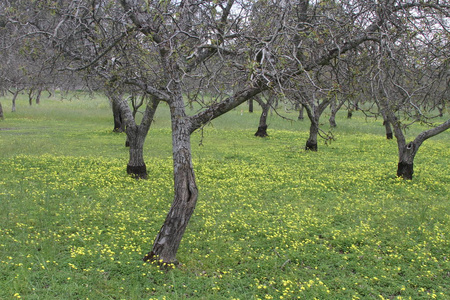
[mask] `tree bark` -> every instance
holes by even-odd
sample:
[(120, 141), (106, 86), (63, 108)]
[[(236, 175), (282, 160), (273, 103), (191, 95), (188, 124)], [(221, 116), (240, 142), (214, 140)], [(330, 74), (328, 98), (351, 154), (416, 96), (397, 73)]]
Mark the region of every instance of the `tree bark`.
[(16, 111), (16, 101), (17, 97), (21, 90), (16, 90), (13, 94), (12, 102), (12, 106), (11, 111), (14, 112)]
[(318, 104), (311, 100), (307, 101), (305, 96), (303, 97), (305, 102), (302, 104), (306, 111), (310, 122), (310, 132), (309, 137), (306, 143), (305, 150), (318, 151), (317, 139), (319, 131), (319, 123), (320, 117), (326, 108), (330, 103), (332, 99), (325, 99)]
[(385, 119), (383, 123), (383, 124), (385, 128), (386, 134), (386, 138), (389, 139), (393, 139), (393, 134), (392, 130), (391, 125), (388, 119)]
[(347, 114), (347, 119), (351, 119), (352, 118), (353, 110), (354, 109), (348, 109)]
[(330, 104), (330, 108), (331, 112), (329, 120), (330, 127), (337, 127), (337, 125), (335, 119), (337, 111), (337, 108), (336, 101), (331, 101)]
[(311, 120), (310, 128), (310, 132), (309, 137), (306, 143), (305, 150), (317, 151), (318, 149), (317, 142), (317, 138), (319, 130), (319, 128), (318, 121), (314, 120)]
[(336, 121), (335, 120), (337, 112), (339, 111), (345, 102), (345, 100), (341, 100), (336, 103), (337, 100), (333, 100), (335, 101), (331, 101), (330, 106), (331, 114), (329, 120), (330, 126), (333, 127), (337, 127)]
[(143, 148), (147, 132), (144, 128), (136, 125), (128, 126), (127, 127), (126, 131), (127, 135), (127, 140), (129, 143), (129, 161), (127, 165), (127, 173), (134, 178), (139, 179), (147, 179), (148, 176), (146, 166), (143, 155)]
[(398, 134), (395, 125), (394, 127), (396, 134), (398, 146), (399, 154), (399, 161), (397, 171), (397, 176), (408, 180), (412, 180), (414, 171), (413, 168), (414, 162), (414, 158), (419, 148), (425, 140), (438, 134), (450, 128), (450, 119), (445, 122), (434, 128), (432, 128), (421, 133), (411, 142), (405, 145), (403, 134), (401, 137), (397, 137)]
[(251, 98), (249, 101), (248, 99), (249, 109), (249, 113), (253, 113), (254, 109), (253, 105), (253, 101)]
[(386, 113), (386, 109), (385, 107), (378, 104), (378, 101), (377, 103), (378, 107), (381, 114), (383, 118), (383, 126), (385, 127), (386, 137), (388, 139), (393, 139), (393, 133), (391, 125), (391, 121), (389, 119), (387, 114)]
[(35, 103), (38, 105), (40, 104), (40, 100), (42, 91), (42, 88), (39, 88), (37, 92), (36, 97)]
[(134, 118), (131, 110), (126, 100), (122, 100), (121, 95), (116, 95), (110, 92), (108, 92), (110, 99), (118, 105), (122, 120), (126, 125), (127, 140), (129, 144), (129, 161), (127, 165), (127, 173), (137, 179), (146, 179), (148, 176), (146, 166), (143, 155), (143, 149), (146, 137), (150, 127), (159, 102), (159, 99), (152, 97), (149, 100), (140, 125), (137, 125)]
[(191, 155), (190, 134), (189, 128), (190, 128), (189, 120), (185, 114), (183, 101), (179, 99), (170, 104), (172, 124), (173, 161), (174, 171), (174, 200), (165, 221), (158, 234), (153, 245), (152, 251), (147, 254), (143, 260), (148, 261), (156, 260), (165, 264), (176, 263), (176, 254), (186, 228), (195, 208), (198, 196), (198, 191), (195, 178)]
[(413, 177), (413, 172), (414, 174), (413, 167), (414, 157), (417, 152), (418, 148), (414, 143), (415, 142), (410, 142), (401, 149), (399, 155), (399, 161), (397, 171), (397, 176), (402, 178), (405, 179), (411, 180)]
[(258, 102), (262, 109), (262, 112), (260, 118), (257, 133), (256, 131), (255, 136), (260, 137), (266, 137), (268, 136), (267, 131), (268, 126), (267, 123), (267, 117), (273, 101), (273, 95), (270, 91), (269, 93), (269, 97), (265, 103), (261, 98), (257, 98), (257, 102)]
[(0, 120), (3, 120), (4, 118), (3, 109), (0, 101)]
[(125, 122), (123, 122), (122, 116), (120, 111), (120, 107), (116, 101), (111, 100), (112, 109), (114, 122), (114, 127), (113, 131), (116, 132), (124, 132), (125, 130)]
[(299, 111), (298, 120), (304, 120), (304, 108), (301, 104)]

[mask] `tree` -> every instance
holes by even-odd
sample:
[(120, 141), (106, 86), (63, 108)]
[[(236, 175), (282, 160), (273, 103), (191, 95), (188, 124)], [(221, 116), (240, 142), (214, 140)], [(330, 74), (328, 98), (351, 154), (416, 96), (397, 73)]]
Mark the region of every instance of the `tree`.
[[(268, 115), (273, 103), (274, 103), (274, 98), (275, 96), (273, 92), (269, 91), (264, 95), (263, 93), (263, 97), (255, 97), (255, 99), (261, 107), (262, 111), (260, 116), (258, 128), (256, 134), (255, 132), (255, 136), (260, 137), (267, 137), (268, 135), (267, 130), (268, 126), (267, 123), (267, 119)], [(265, 98), (264, 100), (261, 98)]]
[[(412, 179), (414, 171), (414, 159), (420, 146), (426, 140), (450, 128), (450, 119), (418, 134), (415, 139), (407, 144), (404, 129), (417, 122), (431, 125), (431, 119), (437, 114), (432, 110), (427, 110), (428, 105), (434, 108), (434, 103), (438, 103), (448, 101), (449, 88), (448, 57), (450, 57), (448, 34), (450, 27), (450, 16), (448, 12), (448, 5), (441, 6), (437, 3), (409, 3), (385, 7), (385, 11), (380, 10), (379, 14), (389, 15), (392, 10), (404, 8), (394, 23), (387, 23), (382, 29), (381, 33), (385, 38), (379, 40), (378, 44), (374, 45), (368, 49), (373, 60), (370, 71), (371, 93), (377, 103), (385, 121), (385, 126), (391, 123), (397, 143), (399, 160), (397, 170), (397, 176), (407, 179)], [(391, 34), (393, 28), (399, 29), (395, 35)]]
[[(265, 91), (272, 90), (293, 99), (302, 99), (318, 125), (317, 111), (323, 111), (328, 104), (341, 90), (337, 80), (342, 75), (335, 71), (341, 59), (366, 42), (380, 39), (379, 29), (390, 19), (377, 13), (385, 3), (319, 1), (311, 5), (305, 0), (297, 2), (285, 1), (174, 1), (106, 0), (102, 2), (85, 0), (61, 1), (46, 7), (46, 2), (16, 0), (26, 7), (30, 5), (38, 5), (37, 13), (41, 22), (26, 23), (51, 41), (52, 47), (60, 53), (59, 69), (85, 73), (105, 79), (105, 85), (112, 84), (115, 98), (127, 123), (127, 134), (138, 137), (138, 149), (143, 144), (144, 128), (134, 124), (121, 97), (129, 86), (149, 95), (151, 101), (166, 102), (170, 107), (174, 179), (174, 198), (171, 207), (150, 251), (143, 260), (160, 260), (165, 263), (173, 263), (184, 232), (196, 206), (198, 192), (192, 160), (190, 141), (191, 134), (212, 120)], [(199, 110), (190, 116), (185, 108), (195, 101), (200, 106)], [(387, 16), (405, 8), (396, 6)], [(157, 106), (151, 105), (148, 109), (155, 110)], [(151, 117), (144, 124), (150, 124)]]
[(120, 118), (123, 122), (127, 136), (127, 143), (129, 147), (129, 160), (127, 166), (127, 173), (133, 177), (139, 179), (146, 179), (148, 175), (146, 166), (143, 155), (144, 149), (144, 143), (154, 117), (157, 108), (160, 101), (156, 98), (152, 97), (149, 99), (141, 121), (139, 125), (136, 122), (136, 117), (135, 119), (136, 112), (132, 112), (128, 104), (127, 99), (123, 99), (121, 92), (116, 90), (108, 90), (107, 93), (113, 104), (113, 107), (116, 107), (120, 114)]
[[(358, 73), (353, 70), (352, 57), (357, 53), (356, 49), (362, 44), (376, 38), (376, 33), (383, 20), (372, 17), (376, 7), (365, 7), (366, 3), (354, 2), (346, 2), (322, 1), (311, 3), (305, 0), (293, 4), (286, 20), (286, 30), (282, 33), (287, 37), (283, 40), (283, 44), (278, 46), (279, 56), (283, 57), (284, 71), (285, 75), (276, 87), (294, 103), (300, 104), (306, 110), (310, 123), (310, 134), (305, 146), (306, 150), (317, 151), (317, 138), (320, 132), (319, 123), (320, 117), (327, 107), (338, 98), (344, 99), (352, 95), (352, 82)], [(292, 72), (286, 72), (286, 68)]]

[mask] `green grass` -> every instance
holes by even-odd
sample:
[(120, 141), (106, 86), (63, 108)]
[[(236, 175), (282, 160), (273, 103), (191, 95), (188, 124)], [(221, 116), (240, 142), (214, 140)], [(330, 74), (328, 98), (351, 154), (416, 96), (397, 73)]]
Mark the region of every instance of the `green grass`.
[[(397, 150), (395, 141), (386, 141), (381, 120), (366, 119), (358, 112), (348, 121), (344, 112), (338, 115), (334, 141), (328, 147), (321, 143), (317, 153), (302, 151), (308, 131), (307, 121), (283, 121), (274, 116), (269, 118), (269, 138), (253, 138), (260, 113), (248, 114), (245, 108), (239, 108), (221, 117), (192, 138), (193, 157), (200, 194), (198, 204), (178, 251), (179, 267), (166, 273), (141, 261), (143, 255), (148, 252), (171, 204), (172, 185), (170, 121), (166, 105), (161, 106), (146, 142), (145, 156), (150, 179), (137, 181), (125, 175), (128, 151), (124, 146), (125, 135), (112, 133), (112, 116), (107, 101), (101, 97), (85, 98), (81, 96), (70, 100), (43, 99), (41, 105), (29, 107), (24, 97), (18, 100), (16, 113), (10, 113), (9, 99), (0, 98), (6, 116), (0, 125), (0, 299), (379, 299), (450, 299), (450, 169), (450, 133), (446, 132), (424, 143), (415, 160), (415, 179), (407, 182), (396, 178)], [(416, 125), (407, 133), (410, 138), (425, 128)], [(327, 116), (323, 116), (324, 128), (328, 131)]]

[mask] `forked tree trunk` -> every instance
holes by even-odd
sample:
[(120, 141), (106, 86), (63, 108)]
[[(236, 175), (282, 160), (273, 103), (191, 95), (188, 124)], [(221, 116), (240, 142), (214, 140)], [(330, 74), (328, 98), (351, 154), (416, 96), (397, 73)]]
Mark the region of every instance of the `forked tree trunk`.
[(309, 137), (306, 143), (305, 150), (317, 151), (318, 149), (317, 141), (319, 130), (319, 123), (320, 117), (326, 108), (330, 103), (330, 98), (329, 101), (324, 100), (317, 105), (312, 101), (309, 102), (309, 104), (303, 104), (307, 113), (308, 117), (310, 121), (310, 132)]
[(337, 100), (330, 102), (330, 104), (331, 114), (329, 120), (330, 126), (333, 127), (337, 127), (336, 121), (335, 120), (337, 112), (339, 111), (345, 102), (345, 100), (339, 100), (337, 104), (336, 103)]
[(159, 100), (155, 98), (150, 98), (145, 111), (140, 125), (137, 125), (127, 101), (122, 99), (121, 95), (116, 95), (112, 92), (108, 92), (108, 97), (119, 106), (119, 110), (123, 121), (126, 125), (127, 140), (129, 144), (129, 161), (127, 165), (127, 173), (137, 179), (146, 179), (148, 175), (143, 155), (143, 149), (146, 137), (150, 127), (159, 102)]
[[(397, 140), (399, 155), (399, 161), (397, 171), (397, 176), (409, 180), (413, 179), (414, 168), (414, 158), (419, 148), (425, 140), (438, 134), (450, 128), (450, 119), (445, 122), (434, 128), (421, 132), (413, 141), (406, 144), (404, 136), (400, 126), (398, 122), (394, 126), (395, 135)], [(395, 116), (391, 115), (393, 121), (396, 121)]]
[(182, 101), (176, 101), (177, 103), (170, 103), (172, 126), (173, 160), (174, 170), (174, 200), (163, 225), (158, 234), (153, 245), (152, 251), (147, 254), (143, 259), (145, 261), (151, 261), (156, 260), (163, 263), (176, 263), (176, 254), (186, 228), (195, 208), (198, 196), (198, 191), (195, 178), (191, 155), (191, 151), (189, 125), (184, 110), (184, 105)]

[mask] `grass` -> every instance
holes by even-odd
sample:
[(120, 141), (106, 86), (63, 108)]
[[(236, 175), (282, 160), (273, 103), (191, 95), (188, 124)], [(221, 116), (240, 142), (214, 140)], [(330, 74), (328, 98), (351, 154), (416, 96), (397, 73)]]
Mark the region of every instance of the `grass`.
[[(25, 98), (18, 99), (17, 113), (10, 113), (9, 100), (1, 98), (6, 120), (0, 121), (0, 299), (331, 299), (450, 299), (450, 183), (450, 135), (447, 131), (423, 144), (416, 158), (414, 180), (404, 181), (396, 178), (397, 151), (395, 141), (386, 141), (381, 120), (367, 120), (358, 111), (350, 121), (345, 118), (345, 111), (338, 115), (334, 142), (328, 146), (320, 144), (318, 153), (302, 151), (307, 136), (307, 121), (284, 121), (270, 116), (269, 138), (253, 138), (259, 116), (239, 108), (220, 118), (192, 137), (192, 150), (200, 194), (198, 204), (178, 251), (179, 267), (168, 272), (142, 262), (143, 255), (148, 252), (171, 204), (172, 186), (170, 121), (166, 106), (161, 106), (146, 142), (145, 157), (150, 175), (148, 180), (136, 181), (125, 175), (128, 151), (124, 146), (125, 135), (112, 133), (112, 115), (106, 100), (97, 95), (93, 97), (43, 99), (41, 105), (29, 107)], [(410, 138), (425, 128), (416, 125), (408, 134)]]

